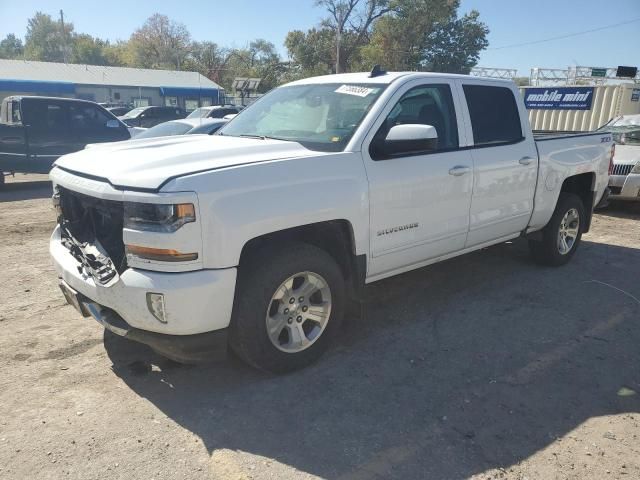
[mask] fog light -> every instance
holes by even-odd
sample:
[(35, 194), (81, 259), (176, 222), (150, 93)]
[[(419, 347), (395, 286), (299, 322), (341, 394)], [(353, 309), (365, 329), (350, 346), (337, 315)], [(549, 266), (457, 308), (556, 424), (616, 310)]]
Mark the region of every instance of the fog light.
[(147, 293), (146, 297), (147, 299), (147, 305), (149, 310), (155, 318), (163, 324), (167, 323), (165, 302), (163, 294), (155, 293)]

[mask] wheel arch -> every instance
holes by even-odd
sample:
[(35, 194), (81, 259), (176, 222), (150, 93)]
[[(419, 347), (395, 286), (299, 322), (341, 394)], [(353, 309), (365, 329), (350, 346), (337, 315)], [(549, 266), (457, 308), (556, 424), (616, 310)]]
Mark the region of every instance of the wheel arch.
[(567, 177), (563, 182), (560, 192), (563, 193), (571, 193), (580, 197), (583, 204), (586, 216), (584, 224), (583, 233), (587, 233), (589, 231), (591, 223), (594, 204), (595, 192), (596, 176), (594, 172), (587, 172)]
[(324, 250), (334, 259), (341, 269), (346, 283), (349, 287), (349, 295), (353, 298), (359, 298), (365, 283), (366, 271), (366, 254), (357, 255), (356, 244), (353, 226), (348, 220), (338, 219), (298, 226), (264, 234), (249, 240), (243, 245), (240, 255), (239, 268), (241, 272), (266, 249), (295, 242), (308, 243)]

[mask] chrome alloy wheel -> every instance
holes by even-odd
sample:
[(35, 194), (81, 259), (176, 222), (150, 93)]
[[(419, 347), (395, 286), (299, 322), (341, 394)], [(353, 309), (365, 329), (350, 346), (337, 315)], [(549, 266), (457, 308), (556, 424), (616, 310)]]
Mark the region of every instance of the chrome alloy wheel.
[(579, 233), (580, 223), (579, 215), (577, 209), (572, 208), (566, 212), (560, 223), (558, 235), (558, 250), (561, 255), (565, 255), (569, 253), (574, 246)]
[(306, 271), (292, 275), (281, 284), (272, 296), (266, 316), (266, 327), (269, 338), (273, 345), (280, 350), (287, 353), (296, 353), (304, 350), (312, 345), (322, 334), (328, 322), (331, 312), (332, 303), (330, 289), (325, 279), (316, 273)]

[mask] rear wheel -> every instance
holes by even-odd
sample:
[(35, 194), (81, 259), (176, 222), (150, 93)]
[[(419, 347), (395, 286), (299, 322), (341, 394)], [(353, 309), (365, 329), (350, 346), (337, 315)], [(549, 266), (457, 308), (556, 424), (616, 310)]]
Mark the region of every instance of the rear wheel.
[(3, 172), (0, 172), (0, 188), (2, 188), (4, 186), (5, 182), (5, 176)]
[(576, 252), (580, 242), (583, 229), (586, 222), (585, 210), (582, 201), (578, 195), (567, 193), (561, 193), (555, 210), (549, 222), (542, 231), (542, 241), (530, 240), (529, 245), (532, 256), (536, 262), (546, 265), (557, 266), (566, 264)]
[(321, 249), (307, 244), (292, 244), (287, 247), (262, 251), (243, 267), (239, 278), (230, 333), (230, 344), (234, 351), (246, 362), (260, 369), (275, 373), (281, 373), (305, 367), (320, 357), (326, 349), (332, 334), (338, 327), (343, 315), (345, 299), (345, 284), (341, 269), (330, 255)]

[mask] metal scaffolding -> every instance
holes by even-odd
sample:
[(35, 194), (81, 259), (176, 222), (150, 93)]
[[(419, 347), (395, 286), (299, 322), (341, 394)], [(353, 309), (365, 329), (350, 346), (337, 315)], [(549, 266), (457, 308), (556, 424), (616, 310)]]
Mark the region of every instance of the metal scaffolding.
[(634, 77), (617, 77), (618, 67), (594, 67), (576, 66), (565, 69), (543, 68), (531, 68), (530, 83), (533, 86), (558, 85), (595, 85), (616, 84), (624, 82), (633, 81), (640, 84), (640, 72)]
[(471, 70), (470, 75), (480, 77), (490, 78), (505, 79), (512, 79), (517, 77), (517, 69), (498, 68), (486, 67), (473, 67)]

